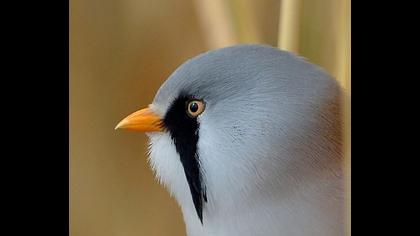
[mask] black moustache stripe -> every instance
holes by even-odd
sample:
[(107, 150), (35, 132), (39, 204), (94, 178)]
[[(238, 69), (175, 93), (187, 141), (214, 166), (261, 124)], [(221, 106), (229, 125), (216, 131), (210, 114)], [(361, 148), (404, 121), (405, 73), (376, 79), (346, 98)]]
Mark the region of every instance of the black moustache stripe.
[(186, 103), (193, 98), (191, 96), (181, 95), (171, 105), (164, 118), (164, 126), (169, 132), (173, 140), (176, 147), (176, 150), (180, 156), (180, 160), (183, 166), (186, 178), (192, 195), (192, 199), (198, 216), (202, 224), (202, 218), (203, 200), (207, 202), (207, 198), (204, 187), (202, 185), (202, 176), (200, 170), (200, 166), (199, 157), (197, 151), (197, 145), (199, 137), (199, 124), (196, 119), (188, 116), (186, 112)]

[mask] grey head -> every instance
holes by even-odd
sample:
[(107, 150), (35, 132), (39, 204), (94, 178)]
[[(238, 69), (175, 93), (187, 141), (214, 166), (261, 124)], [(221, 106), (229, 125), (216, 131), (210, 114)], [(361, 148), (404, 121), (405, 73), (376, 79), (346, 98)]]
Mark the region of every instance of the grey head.
[[(194, 217), (203, 222), (212, 220), (212, 216), (237, 211), (244, 205), (251, 206), (258, 203), (258, 199), (268, 199), (287, 196), (288, 192), (292, 192), (299, 184), (328, 172), (332, 176), (338, 176), (341, 159), (341, 128), (340, 109), (341, 89), (334, 79), (321, 68), (294, 54), (268, 46), (258, 45), (238, 45), (204, 53), (187, 61), (174, 71), (158, 91), (150, 107), (162, 117), (166, 132), (150, 132), (150, 162), (160, 181), (164, 183), (182, 206), (186, 221), (194, 221)], [(185, 104), (194, 98), (205, 102), (205, 110), (198, 117), (189, 119), (185, 115)], [(192, 215), (192, 209), (196, 214)]]

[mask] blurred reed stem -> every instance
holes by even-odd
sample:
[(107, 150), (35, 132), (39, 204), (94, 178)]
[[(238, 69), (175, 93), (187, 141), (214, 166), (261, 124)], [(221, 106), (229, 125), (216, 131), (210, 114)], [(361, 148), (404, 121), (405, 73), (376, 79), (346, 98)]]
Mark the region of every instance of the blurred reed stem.
[(234, 27), (229, 10), (228, 2), (223, 0), (195, 0), (195, 4), (197, 11), (197, 15), (199, 19), (203, 32), (205, 36), (204, 38), (209, 49), (213, 49), (235, 44), (237, 42), (237, 38)]
[(281, 0), (280, 9), (279, 23), (278, 38), (278, 46), (279, 48), (297, 53), (299, 49), (299, 34), (300, 28), (301, 8), (301, 4), (302, 6), (301, 0)]

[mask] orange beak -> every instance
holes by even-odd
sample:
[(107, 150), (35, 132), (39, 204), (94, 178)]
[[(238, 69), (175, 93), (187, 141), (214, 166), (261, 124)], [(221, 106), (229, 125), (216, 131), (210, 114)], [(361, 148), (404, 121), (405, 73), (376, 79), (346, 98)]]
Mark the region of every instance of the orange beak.
[(131, 114), (118, 123), (118, 125), (114, 128), (117, 129), (125, 129), (142, 132), (150, 132), (163, 131), (162, 119), (156, 114), (149, 109), (151, 108), (146, 108), (135, 112)]

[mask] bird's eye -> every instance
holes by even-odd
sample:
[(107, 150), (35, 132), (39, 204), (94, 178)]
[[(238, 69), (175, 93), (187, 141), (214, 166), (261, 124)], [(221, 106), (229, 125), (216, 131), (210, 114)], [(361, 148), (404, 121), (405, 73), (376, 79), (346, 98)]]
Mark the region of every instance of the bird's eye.
[(204, 110), (205, 109), (205, 105), (203, 101), (199, 100), (192, 100), (187, 103), (187, 107), (186, 111), (189, 117), (194, 118), (201, 114)]

